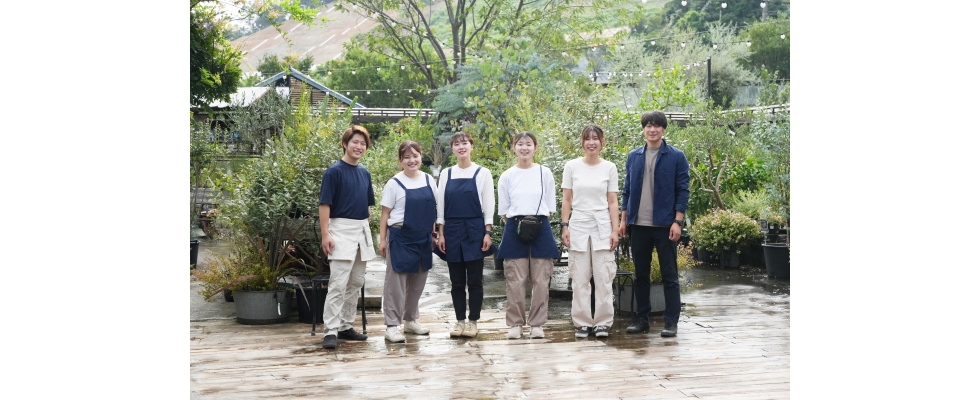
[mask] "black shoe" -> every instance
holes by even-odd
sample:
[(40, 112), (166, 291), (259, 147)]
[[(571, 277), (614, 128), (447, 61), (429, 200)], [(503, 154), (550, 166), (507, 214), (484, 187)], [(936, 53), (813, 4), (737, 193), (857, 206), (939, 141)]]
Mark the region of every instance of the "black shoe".
[(337, 336), (335, 335), (325, 335), (325, 336), (322, 343), (323, 348), (330, 349), (335, 349), (337, 346)]
[(650, 327), (649, 320), (642, 318), (634, 318), (634, 323), (626, 328), (626, 333), (633, 333), (648, 332)]
[(663, 337), (675, 337), (677, 332), (677, 324), (675, 323), (666, 323), (665, 328), (661, 331), (660, 335)]
[(338, 332), (337, 336), (339, 339), (363, 341), (367, 340), (368, 336), (357, 332), (352, 327), (347, 330)]

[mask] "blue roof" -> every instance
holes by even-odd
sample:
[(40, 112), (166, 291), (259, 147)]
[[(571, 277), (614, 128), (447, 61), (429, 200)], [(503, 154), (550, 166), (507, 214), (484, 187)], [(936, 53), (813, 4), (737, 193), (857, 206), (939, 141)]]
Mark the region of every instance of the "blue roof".
[[(290, 66), (289, 69), (289, 74), (309, 85), (328, 94), (353, 108), (368, 108), (360, 103), (356, 103), (351, 106), (352, 100), (349, 98), (333, 90), (328, 88)], [(278, 80), (282, 79), (288, 72), (283, 71), (257, 84), (257, 86), (266, 86), (273, 83)]]

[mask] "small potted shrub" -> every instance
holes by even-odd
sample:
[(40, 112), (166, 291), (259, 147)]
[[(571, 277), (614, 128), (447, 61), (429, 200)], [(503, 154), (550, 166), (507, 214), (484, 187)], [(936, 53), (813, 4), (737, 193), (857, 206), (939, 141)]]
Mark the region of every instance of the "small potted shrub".
[[(663, 280), (657, 253), (654, 249), (650, 271), (650, 290), (651, 312), (663, 312), (666, 306), (663, 288)], [(679, 281), (683, 280), (684, 272), (693, 268), (698, 262), (692, 254), (692, 246), (687, 246), (679, 243), (677, 247), (677, 265)], [(632, 257), (630, 256), (628, 239), (624, 239), (627, 244), (620, 246), (620, 252), (617, 262), (618, 270), (627, 271), (635, 274), (635, 267)], [(633, 299), (632, 284), (615, 281), (613, 287), (614, 291), (620, 299)], [(632, 312), (636, 309), (635, 302), (624, 302), (620, 300), (619, 305), (619, 310)]]
[(268, 242), (258, 237), (239, 234), (232, 236), (232, 242), (235, 248), (231, 255), (215, 259), (194, 272), (196, 277), (204, 284), (200, 292), (209, 302), (215, 296), (227, 289), (233, 290), (237, 321), (243, 324), (258, 325), (288, 322), (291, 309), (293, 287), (284, 283), (284, 278), (289, 277), (296, 283), (295, 275), (314, 268), (294, 255), (295, 250), (292, 239), (305, 224), (291, 224), (283, 223)]
[(692, 225), (690, 230), (692, 239), (699, 249), (704, 249), (718, 254), (723, 267), (730, 268), (737, 268), (739, 264), (738, 259), (738, 253), (742, 248), (762, 240), (762, 234), (758, 223), (747, 216), (734, 211), (715, 209), (711, 213), (699, 217)]

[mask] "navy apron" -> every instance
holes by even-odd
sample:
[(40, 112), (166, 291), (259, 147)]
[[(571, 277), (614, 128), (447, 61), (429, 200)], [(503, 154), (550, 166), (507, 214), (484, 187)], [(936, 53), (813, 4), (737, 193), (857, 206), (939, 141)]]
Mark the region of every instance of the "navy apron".
[(432, 192), (427, 173), (426, 176), (426, 186), (415, 189), (407, 189), (397, 178), (392, 178), (405, 192), (405, 217), (401, 228), (389, 226), (389, 250), (393, 271), (403, 273), (418, 273), (420, 264), (425, 271), (432, 269), (432, 229), (437, 217), (435, 197)]
[(507, 219), (497, 256), (502, 259), (523, 258), (559, 258), (560, 256), (556, 241), (551, 229), (549, 219), (545, 216), (538, 216), (543, 219), (543, 225), (534, 241), (529, 244), (523, 243), (517, 236), (517, 220), (519, 217), (515, 216)]
[(445, 192), (444, 228), (446, 252), (445, 261), (450, 262), (464, 262), (482, 259), (486, 256), (482, 249), (486, 228), (483, 212), (476, 183), (476, 178), (482, 167), (478, 167), (471, 178), (451, 179), (452, 170), (450, 166)]

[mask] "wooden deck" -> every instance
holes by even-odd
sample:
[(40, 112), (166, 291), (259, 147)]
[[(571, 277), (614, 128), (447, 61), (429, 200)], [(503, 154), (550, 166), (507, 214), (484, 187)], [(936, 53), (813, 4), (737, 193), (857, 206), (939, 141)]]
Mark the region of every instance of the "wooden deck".
[(419, 321), (433, 331), (427, 336), (407, 335), (407, 343), (391, 344), (384, 341), (382, 315), (376, 311), (368, 314), (368, 342), (341, 341), (338, 350), (321, 349), (322, 332), (311, 337), (309, 324), (292, 323), (267, 326), (246, 326), (227, 320), (190, 322), (190, 385), (192, 398), (410, 398), (640, 398), (651, 399), (692, 397), (754, 399), (790, 398), (790, 296), (766, 290), (764, 284), (705, 284), (700, 288), (685, 291), (678, 337), (661, 339), (662, 318), (654, 317), (650, 334), (626, 335), (627, 317), (618, 315), (609, 339), (575, 339), (569, 319), (551, 319), (545, 327), (546, 339), (526, 339), (506, 340), (502, 310), (484, 310), (477, 339), (450, 339), (448, 335), (452, 311), (444, 306), (425, 308)]

